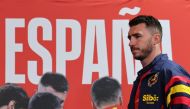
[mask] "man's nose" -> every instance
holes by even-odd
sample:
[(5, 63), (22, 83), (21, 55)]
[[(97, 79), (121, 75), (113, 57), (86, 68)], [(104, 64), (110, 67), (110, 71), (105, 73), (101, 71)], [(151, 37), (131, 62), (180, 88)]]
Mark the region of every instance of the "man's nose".
[(129, 45), (130, 47), (135, 45), (136, 44), (136, 40), (133, 38), (131, 38), (129, 42)]

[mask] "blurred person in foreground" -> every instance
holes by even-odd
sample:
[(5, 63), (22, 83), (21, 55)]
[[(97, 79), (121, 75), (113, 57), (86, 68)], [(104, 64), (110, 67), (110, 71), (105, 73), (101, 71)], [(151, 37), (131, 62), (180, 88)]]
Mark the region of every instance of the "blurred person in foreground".
[(95, 81), (92, 86), (91, 91), (91, 95), (92, 99), (93, 109), (117, 109), (121, 108), (122, 102), (122, 98), (121, 87), (118, 81), (112, 78), (108, 77), (105, 77), (101, 78)]
[(61, 106), (63, 109), (64, 103), (64, 102), (66, 99), (68, 91), (68, 82), (64, 75), (59, 74), (54, 72), (48, 72), (44, 74), (41, 79), (39, 85), (38, 83), (38, 88), (37, 92), (48, 92), (53, 94), (58, 97), (61, 101)]
[(61, 104), (60, 99), (56, 96), (52, 94), (47, 92), (42, 92), (44, 93), (37, 93), (31, 97), (31, 98), (29, 102), (28, 109), (61, 109)]
[(22, 88), (15, 84), (8, 83), (2, 86), (0, 86), (0, 109), (27, 109), (29, 98), (27, 94)]

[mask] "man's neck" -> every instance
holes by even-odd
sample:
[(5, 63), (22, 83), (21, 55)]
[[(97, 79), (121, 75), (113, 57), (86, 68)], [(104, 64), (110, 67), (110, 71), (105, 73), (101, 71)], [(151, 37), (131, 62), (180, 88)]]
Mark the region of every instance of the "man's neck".
[(154, 59), (154, 58), (160, 54), (161, 54), (161, 50), (158, 50), (156, 53), (156, 51), (149, 54), (151, 55), (148, 55), (145, 59), (141, 61), (142, 66), (145, 67), (151, 63)]

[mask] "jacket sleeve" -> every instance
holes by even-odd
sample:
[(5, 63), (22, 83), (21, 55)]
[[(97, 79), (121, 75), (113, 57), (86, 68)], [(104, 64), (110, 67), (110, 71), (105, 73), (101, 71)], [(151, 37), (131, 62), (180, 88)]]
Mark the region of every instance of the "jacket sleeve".
[(165, 84), (165, 98), (166, 104), (168, 109), (190, 109), (190, 77), (189, 73), (187, 73), (184, 69), (179, 66), (170, 66), (170, 67), (164, 70), (165, 74), (165, 79), (166, 83)]

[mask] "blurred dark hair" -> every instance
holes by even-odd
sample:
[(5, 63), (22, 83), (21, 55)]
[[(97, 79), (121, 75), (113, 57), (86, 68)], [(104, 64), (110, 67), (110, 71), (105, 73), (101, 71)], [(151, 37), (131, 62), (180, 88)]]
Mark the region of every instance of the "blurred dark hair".
[(95, 104), (99, 107), (100, 107), (106, 103), (112, 103), (116, 102), (121, 95), (121, 87), (118, 81), (112, 78), (108, 77), (102, 77), (104, 78), (100, 78), (100, 79), (95, 81), (92, 86), (91, 93), (92, 98)]
[(13, 101), (11, 100), (15, 101), (15, 105), (14, 108), (17, 109), (27, 109), (29, 98), (27, 94), (22, 88), (15, 84), (8, 83), (0, 87), (0, 107), (4, 105), (8, 105), (10, 101)]
[(55, 90), (59, 92), (69, 91), (68, 90), (68, 82), (66, 78), (64, 78), (66, 77), (60, 74), (51, 72), (48, 72), (44, 74), (41, 79), (40, 82), (43, 86), (50, 86)]
[(28, 109), (59, 109), (61, 108), (61, 104), (59, 98), (54, 95), (50, 93), (45, 92), (43, 93), (37, 93), (31, 97), (30, 101), (29, 102)]
[(162, 27), (159, 21), (155, 17), (146, 15), (140, 15), (136, 17), (131, 20), (130, 19), (129, 25), (130, 27), (135, 26), (141, 23), (145, 23), (146, 27), (150, 29), (152, 32), (153, 33), (159, 33), (162, 39), (162, 33), (163, 35), (162, 31)]

